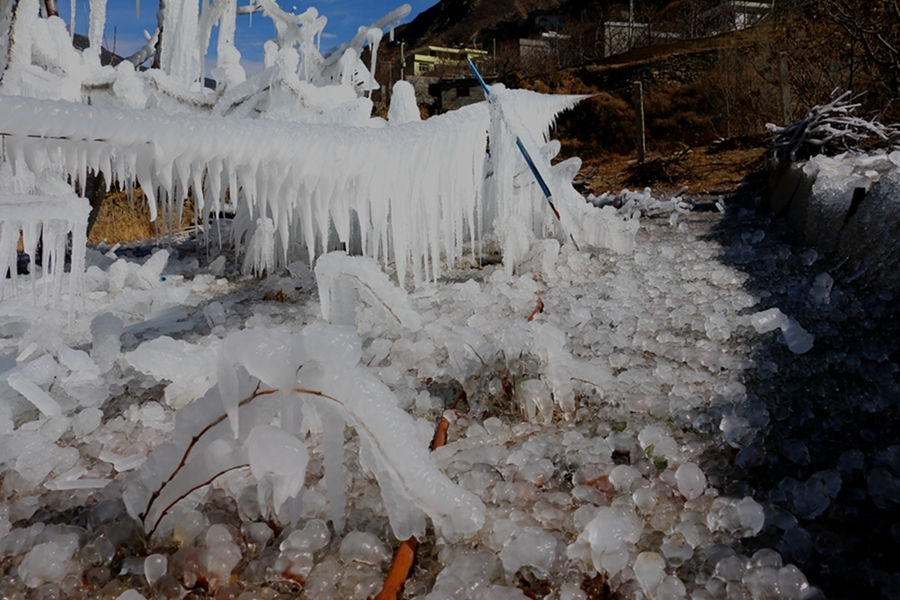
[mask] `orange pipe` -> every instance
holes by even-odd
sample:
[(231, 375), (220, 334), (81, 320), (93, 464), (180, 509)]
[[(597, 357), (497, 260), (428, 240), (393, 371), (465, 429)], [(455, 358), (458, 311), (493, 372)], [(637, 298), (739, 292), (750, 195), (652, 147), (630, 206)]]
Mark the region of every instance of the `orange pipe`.
[[(411, 537), (402, 542), (398, 548), (382, 589), (374, 600), (397, 600), (413, 565), (418, 542), (415, 537)], [(450, 422), (444, 415), (439, 422), (434, 434), (431, 449), (433, 450), (442, 446), (446, 443), (447, 434)]]

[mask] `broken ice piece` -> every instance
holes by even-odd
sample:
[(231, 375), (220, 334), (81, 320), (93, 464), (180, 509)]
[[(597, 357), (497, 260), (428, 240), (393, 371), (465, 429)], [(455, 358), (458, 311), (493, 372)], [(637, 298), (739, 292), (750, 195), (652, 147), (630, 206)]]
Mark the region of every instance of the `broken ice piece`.
[(814, 340), (814, 336), (805, 331), (797, 322), (792, 319), (787, 319), (787, 322), (781, 328), (785, 343), (791, 351), (797, 354), (803, 354), (807, 352), (812, 348)]
[(785, 343), (791, 351), (797, 354), (802, 354), (810, 350), (813, 344), (814, 336), (805, 331), (799, 323), (783, 314), (777, 307), (753, 314), (749, 318), (751, 324), (758, 333), (767, 333), (777, 328), (781, 329)]
[(758, 333), (766, 333), (783, 326), (788, 318), (777, 308), (772, 308), (754, 314), (749, 317), (751, 324)]
[(54, 416), (61, 414), (61, 408), (58, 402), (34, 383), (20, 373), (13, 373), (9, 375), (7, 382), (10, 386), (28, 400), (45, 416)]

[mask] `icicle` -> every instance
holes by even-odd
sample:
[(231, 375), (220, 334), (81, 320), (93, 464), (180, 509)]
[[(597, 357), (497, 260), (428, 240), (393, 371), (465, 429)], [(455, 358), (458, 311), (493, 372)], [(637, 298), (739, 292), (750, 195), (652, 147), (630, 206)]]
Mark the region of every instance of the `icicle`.
[(95, 49), (98, 57), (102, 46), (106, 17), (106, 10), (107, 0), (90, 0), (90, 8), (89, 43), (89, 47)]
[(198, 36), (199, 24), (198, 4), (197, 0), (167, 0), (163, 29), (165, 33), (161, 53), (161, 67), (164, 72), (188, 85), (192, 84), (201, 77), (201, 60)]
[[(10, 79), (10, 75), (14, 69), (23, 69), (30, 65), (32, 60), (32, 43), (35, 25), (38, 18), (38, 11), (39, 7), (38, 0), (19, 0), (16, 6), (14, 20), (11, 31), (11, 38), (14, 42), (9, 47), (9, 56), (7, 70), (4, 76), (4, 85)], [(21, 93), (18, 89), (11, 93)]]
[(369, 45), (370, 53), (370, 80), (367, 92), (371, 97), (371, 91), (377, 88), (377, 83), (375, 77), (377, 58), (377, 53), (381, 38), (383, 34), (381, 29), (377, 28), (370, 28), (366, 34), (366, 38)]
[[(70, 0), (70, 19), (69, 28), (70, 38), (74, 39), (75, 26), (76, 22), (77, 0)], [(138, 6), (140, 0), (136, 0), (138, 2)]]

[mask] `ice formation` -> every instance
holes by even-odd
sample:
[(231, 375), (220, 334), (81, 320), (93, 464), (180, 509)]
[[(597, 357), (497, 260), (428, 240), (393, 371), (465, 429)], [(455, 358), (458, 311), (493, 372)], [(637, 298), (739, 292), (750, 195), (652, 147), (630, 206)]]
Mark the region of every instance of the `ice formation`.
[[(212, 93), (168, 75), (138, 73), (129, 65), (98, 71), (67, 49), (41, 54), (39, 34), (10, 57), (18, 69), (3, 89), (37, 90), (38, 59), (72, 67), (37, 95), (80, 101), (86, 88), (94, 106), (0, 98), (5, 149), (18, 172), (83, 175), (89, 168), (159, 186), (171, 214), (191, 186), (207, 212), (222, 209), (225, 188), (238, 212), (234, 227), (250, 256), (248, 268), (267, 275), (252, 287), (227, 281), (241, 266), (224, 255), (203, 258), (175, 250), (128, 256), (132, 249), (86, 254), (85, 303), (69, 329), (55, 307), (36, 313), (22, 293), (0, 299), (0, 460), (5, 494), (0, 502), (0, 555), (19, 564), (0, 584), (39, 595), (91, 588), (115, 563), (130, 580), (151, 585), (122, 597), (178, 596), (205, 582), (227, 597), (230, 576), (303, 580), (308, 594), (324, 598), (369, 597), (378, 591), (390, 536), (423, 535), (427, 516), (436, 524), (433, 578), (411, 582), (409, 594), (430, 600), (525, 597), (507, 584), (516, 576), (547, 578), (561, 599), (581, 600), (596, 572), (621, 597), (818, 597), (796, 565), (814, 552), (814, 539), (797, 518), (813, 519), (837, 502), (843, 472), (861, 472), (876, 506), (890, 506), (897, 484), (890, 458), (875, 468), (864, 454), (844, 453), (838, 467), (786, 482), (766, 499), (723, 494), (720, 447), (738, 449), (735, 464), (753, 465), (756, 440), (771, 418), (764, 405), (737, 381), (753, 364), (734, 334), (753, 325), (763, 331), (781, 328), (791, 351), (812, 344), (779, 309), (751, 315), (758, 303), (713, 238), (676, 218), (690, 207), (676, 196), (658, 204), (646, 190), (582, 203), (568, 192), (576, 161), (549, 166), (559, 147), (544, 137), (553, 114), (570, 101), (496, 88), (494, 102), (421, 123), (408, 110), (379, 129), (368, 119), (370, 71), (358, 68), (359, 50), (379, 35), (368, 27), (334, 59), (315, 59), (321, 17), (277, 13), (282, 24), (263, 74), (245, 79), (234, 52), (219, 52), (222, 89)], [(426, 442), (446, 404), (435, 384), (453, 378), (468, 394), (471, 414), (456, 412), (449, 444), (429, 455)], [(443, 274), (494, 224), (504, 235), (505, 264)], [(565, 218), (558, 223), (510, 141), (523, 137), (540, 160)], [(823, 311), (843, 298), (831, 279), (812, 272), (799, 296)], [(230, 49), (234, 4), (216, 1), (197, 23), (201, 36), (219, 20), (221, 48)], [(129, 511), (179, 551), (151, 555), (120, 502), (123, 486)], [(407, 293), (374, 265), (377, 258), (432, 284)], [(653, 245), (635, 246), (638, 213), (670, 216), (667, 223), (650, 223)], [(743, 540), (764, 530), (779, 548), (742, 555)], [(316, 275), (291, 260), (297, 244), (318, 262)], [(513, 399), (507, 415), (486, 416), (500, 397)], [(238, 118), (258, 110), (294, 125)], [(261, 134), (276, 143), (269, 149), (236, 141)], [(433, 195), (441, 201), (424, 208), (400, 196)], [(326, 93), (313, 89), (325, 79), (349, 85)], [(86, 525), (55, 523), (61, 514), (84, 517)], [(341, 244), (367, 257), (325, 254)], [(617, 252), (588, 254), (567, 241)], [(284, 138), (307, 135), (315, 151)], [(303, 158), (298, 171), (285, 157), (290, 151)], [(143, 110), (147, 103), (186, 114)], [(798, 260), (808, 268), (819, 256), (814, 252)], [(357, 329), (321, 324), (320, 316)], [(424, 162), (435, 182), (416, 172)], [(302, 93), (309, 110), (296, 110)], [(47, 19), (54, 37), (61, 24)]]
[[(344, 422), (353, 427), (360, 436), (361, 452), (378, 481), (396, 538), (424, 537), (426, 513), (443, 534), (451, 538), (474, 535), (484, 522), (484, 506), (478, 498), (456, 485), (434, 467), (425, 447), (418, 445), (416, 429), (408, 414), (396, 407), (397, 401), (383, 384), (358, 366), (360, 355), (359, 340), (350, 329), (314, 324), (296, 335), (263, 330), (237, 332), (223, 340), (215, 388), (179, 412), (172, 442), (155, 450), (129, 483), (124, 497), (130, 513), (143, 522), (148, 532), (155, 533), (162, 519), (190, 493), (235, 470), (248, 468), (256, 479), (261, 506), (271, 506), (275, 515), (290, 521), (288, 504), (299, 501), (309, 457), (301, 437), (301, 407), (309, 407), (317, 413), (327, 439), (329, 422), (337, 424), (338, 443), (333, 447), (324, 439), (325, 474), (335, 527), (340, 532), (344, 509), (343, 476), (328, 467), (330, 456), (342, 456)], [(344, 470), (339, 461), (334, 468)]]
[[(313, 7), (298, 15), (286, 12), (270, 0), (259, 4), (276, 25), (277, 37), (267, 47), (266, 69), (247, 80), (241, 72), (234, 44), (235, 3), (221, 0), (197, 15), (190, 2), (174, 2), (165, 9), (159, 68), (139, 74), (127, 60), (116, 68), (99, 66), (94, 42), (82, 55), (69, 47), (48, 63), (43, 38), (59, 42), (65, 31), (59, 19), (18, 20), (21, 56), (12, 56), (3, 89), (6, 94), (89, 103), (95, 107), (37, 102), (23, 98), (0, 98), (9, 160), (33, 169), (49, 161), (83, 185), (88, 170), (103, 173), (106, 181), (142, 186), (154, 219), (161, 199), (166, 220), (179, 213), (190, 191), (201, 220), (220, 213), (227, 190), (238, 216), (234, 234), (246, 256), (245, 271), (260, 274), (285, 265), (302, 253), (309, 261), (339, 244), (354, 252), (394, 263), (401, 282), (410, 271), (416, 283), (438, 278), (443, 265), (460, 261), (465, 243), (477, 248), (485, 231), (495, 227), (505, 232), (511, 265), (524, 250), (521, 228), (515, 229), (513, 215), (522, 216), (538, 238), (550, 235), (620, 252), (632, 252), (638, 223), (632, 216), (587, 205), (570, 185), (581, 163), (575, 158), (550, 167), (560, 144), (544, 145), (555, 115), (583, 98), (576, 96), (546, 97), (493, 85), (490, 103), (420, 122), (410, 86), (399, 82), (387, 129), (380, 120), (370, 119), (371, 102), (363, 95), (378, 85), (373, 77), (380, 36), (411, 12), (408, 4), (394, 10), (326, 59), (317, 48), (326, 21)], [(217, 69), (222, 84), (214, 91), (199, 87), (200, 65), (214, 24), (219, 26)], [(527, 147), (559, 205), (561, 223), (552, 217), (530, 172), (513, 146)], [(104, 27), (104, 2), (97, 2), (91, 18), (91, 39), (95, 41)], [(30, 88), (25, 74), (48, 69), (45, 87)], [(46, 22), (63, 32), (28, 37)], [(372, 51), (369, 69), (358, 59), (365, 44)], [(225, 121), (200, 115), (244, 117)], [(166, 112), (136, 111), (154, 105)], [(246, 117), (266, 115), (268, 123)], [(485, 159), (489, 136), (491, 152)]]
[[(24, 292), (19, 282), (16, 246), (21, 235), (24, 253), (29, 256), (28, 268), (31, 282), (31, 293), (43, 303), (62, 301), (65, 265), (67, 249), (71, 234), (71, 272), (77, 276), (68, 278), (68, 292), (72, 308), (83, 289), (83, 278), (77, 275), (84, 272), (87, 222), (90, 207), (86, 201), (73, 193), (56, 196), (12, 194), (3, 191), (3, 173), (0, 165), (0, 274), (4, 275), (0, 281), (0, 298)], [(38, 266), (38, 246), (41, 242), (40, 257), (40, 270)], [(36, 288), (40, 283), (41, 293), (37, 295)], [(43, 274), (38, 278), (39, 269)]]
[[(771, 414), (737, 380), (753, 365), (746, 346), (776, 341), (753, 334), (750, 318), (760, 301), (747, 290), (742, 273), (719, 261), (723, 248), (696, 226), (703, 213), (672, 227), (665, 217), (644, 220), (652, 241), (625, 255), (580, 252), (555, 238), (532, 240), (511, 274), (500, 264), (453, 271), (435, 284), (405, 292), (368, 258), (335, 253), (320, 257), (317, 276), (332, 290), (350, 282), (352, 310), (318, 296), (314, 274), (302, 263), (254, 282), (237, 281), (241, 263), (197, 246), (87, 253), (85, 306), (69, 331), (58, 308), (34, 314), (23, 295), (3, 299), (0, 329), (0, 455), (6, 484), (20, 491), (0, 502), (0, 555), (25, 563), (29, 583), (69, 590), (113, 564), (107, 536), (123, 539), (123, 574), (147, 598), (215, 581), (226, 595), (230, 576), (257, 583), (273, 572), (326, 599), (375, 595), (383, 579), (385, 546), (428, 522), (429, 511), (438, 514), (430, 576), (409, 582), (412, 598), (516, 597), (508, 577), (543, 577), (561, 598), (584, 599), (582, 587), (599, 573), (615, 593), (630, 599), (654, 589), (657, 598), (722, 597), (728, 587), (753, 599), (771, 597), (777, 581), (812, 598), (815, 592), (793, 564), (815, 550), (806, 522), (840, 504), (841, 475), (824, 468), (755, 500), (722, 492), (721, 447), (739, 465), (751, 464)], [(892, 471), (850, 452), (837, 468), (863, 474), (866, 493), (888, 507), (896, 481)], [(427, 442), (449, 399), (439, 388), (452, 378), (467, 391), (471, 407), (458, 406), (447, 445), (428, 455)], [(138, 514), (177, 465), (182, 451), (211, 423), (180, 471), (156, 497), (145, 521), (149, 527), (164, 512), (149, 548), (121, 504), (122, 489)], [(835, 284), (830, 305), (817, 304), (807, 293), (822, 264), (797, 255), (799, 299), (824, 311), (842, 302), (843, 284)], [(414, 468), (411, 452), (428, 460), (446, 488), (406, 478)], [(17, 388), (26, 379), (60, 406), (44, 413)], [(459, 494), (484, 504), (482, 523), (451, 511)], [(761, 528), (779, 549), (744, 555), (741, 546)], [(92, 527), (50, 523), (59, 510), (72, 510)], [(295, 387), (352, 401), (344, 408), (318, 394), (290, 395)], [(329, 316), (357, 329), (316, 324), (330, 301)], [(25, 588), (18, 574), (0, 576), (0, 586)], [(422, 325), (412, 328), (393, 315), (408, 310)], [(64, 535), (78, 533), (79, 545), (68, 555)], [(403, 440), (402, 448), (381, 446), (380, 435)], [(65, 556), (65, 569), (50, 569), (46, 560)]]
[[(301, 247), (309, 259), (324, 252), (335, 234), (338, 242), (357, 246), (366, 256), (394, 260), (401, 281), (411, 269), (416, 282), (438, 278), (443, 259), (452, 264), (462, 259), (464, 244), (480, 240), (488, 210), (482, 192), (488, 111), (485, 105), (476, 105), (421, 122), (380, 129), (180, 116), (0, 96), (0, 127), (7, 135), (8, 160), (30, 164), (60, 155), (66, 172), (83, 181), (88, 167), (103, 173), (108, 181), (141, 181), (153, 216), (157, 215), (155, 189), (163, 190), (168, 214), (179, 213), (191, 188), (198, 214), (219, 213), (226, 190), (239, 205), (235, 237), (256, 260), (255, 270), (263, 271), (270, 261), (287, 265), (293, 243)], [(534, 93), (514, 94), (515, 106), (538, 117), (543, 131), (559, 111), (577, 101), (578, 97), (542, 97)], [(520, 202), (506, 194), (496, 199), (504, 214)]]

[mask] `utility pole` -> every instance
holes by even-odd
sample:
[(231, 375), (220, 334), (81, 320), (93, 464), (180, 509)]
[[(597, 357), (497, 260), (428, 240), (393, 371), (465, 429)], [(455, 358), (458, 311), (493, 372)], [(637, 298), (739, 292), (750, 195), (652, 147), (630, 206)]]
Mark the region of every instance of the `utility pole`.
[(634, 101), (636, 124), (635, 130), (636, 136), (636, 141), (638, 156), (638, 164), (644, 163), (646, 153), (645, 134), (644, 112), (642, 83), (639, 79), (638, 81), (633, 82), (634, 90)]
[(401, 41), (400, 44), (400, 79), (405, 81), (406, 69), (406, 65), (404, 52), (405, 42)]
[(493, 50), (493, 58), (492, 63), (493, 69), (493, 73), (496, 77), (497, 73), (496, 52), (496, 38), (495, 36), (492, 40)]
[(779, 80), (781, 96), (783, 126), (786, 126), (791, 123), (791, 92), (789, 78), (789, 71), (788, 56), (786, 52), (781, 52), (779, 58)]
[(629, 51), (633, 49), (634, 45), (634, 0), (630, 0), (629, 7), (629, 28), (628, 49)]

